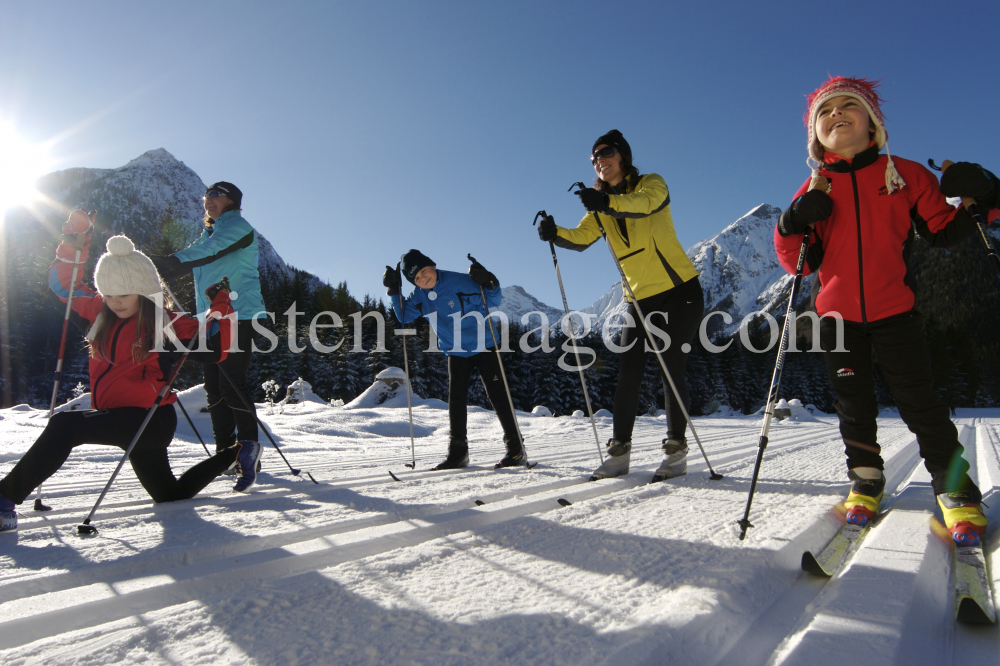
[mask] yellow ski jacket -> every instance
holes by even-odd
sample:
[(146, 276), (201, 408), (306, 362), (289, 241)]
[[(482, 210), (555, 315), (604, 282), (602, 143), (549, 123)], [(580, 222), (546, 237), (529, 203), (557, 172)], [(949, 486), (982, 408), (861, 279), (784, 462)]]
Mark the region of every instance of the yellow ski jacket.
[[(640, 177), (635, 184), (628, 178), (628, 194), (611, 194), (609, 211), (598, 214), (635, 296), (640, 300), (662, 293), (694, 278), (699, 274), (677, 240), (669, 206), (670, 200), (668, 189), (662, 177), (656, 174), (648, 174)], [(602, 237), (595, 213), (588, 213), (574, 230), (557, 226), (558, 237), (553, 241), (556, 246), (581, 252)], [(625, 298), (630, 301), (628, 290), (623, 288)]]

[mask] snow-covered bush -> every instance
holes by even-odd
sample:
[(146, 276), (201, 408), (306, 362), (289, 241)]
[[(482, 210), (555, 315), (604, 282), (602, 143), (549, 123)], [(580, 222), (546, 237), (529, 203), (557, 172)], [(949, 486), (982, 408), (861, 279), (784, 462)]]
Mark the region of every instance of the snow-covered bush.
[(273, 414), (274, 399), (276, 396), (280, 386), (275, 380), (268, 380), (263, 382), (261, 386), (265, 394), (265, 400), (268, 406), (268, 413), (269, 415)]
[(552, 417), (552, 412), (546, 406), (538, 405), (533, 408), (531, 413), (535, 416), (545, 416)]

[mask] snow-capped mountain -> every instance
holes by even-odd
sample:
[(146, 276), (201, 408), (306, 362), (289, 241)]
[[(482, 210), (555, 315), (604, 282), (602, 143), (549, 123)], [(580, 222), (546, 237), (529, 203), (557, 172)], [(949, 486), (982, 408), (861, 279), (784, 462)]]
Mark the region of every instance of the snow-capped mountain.
[[(529, 294), (521, 286), (513, 285), (508, 287), (502, 287), (502, 300), (497, 309), (505, 313), (510, 322), (521, 323), (521, 317), (527, 313), (539, 311), (544, 313), (548, 318), (550, 325), (555, 325), (564, 314), (563, 310), (545, 304)], [(540, 326), (539, 316), (535, 315), (529, 319), (530, 326)]]
[[(144, 153), (121, 167), (110, 169), (73, 168), (48, 174), (39, 180), (37, 186), (40, 192), (66, 209), (41, 209), (42, 221), (55, 227), (65, 219), (66, 210), (78, 207), (98, 211), (98, 231), (127, 234), (139, 248), (147, 250), (155, 238), (156, 223), (165, 216), (173, 220), (171, 231), (181, 247), (201, 234), (203, 214), (202, 197), (207, 186), (195, 172), (162, 147)], [(288, 266), (265, 238), (258, 233), (260, 260), (259, 264), (262, 275), (290, 275), (294, 269)]]
[[(763, 311), (770, 312), (785, 301), (791, 286), (792, 278), (778, 263), (772, 237), (781, 209), (762, 203), (725, 228), (718, 234), (694, 245), (686, 252), (700, 274), (700, 281), (705, 294), (706, 312), (719, 311), (728, 313), (732, 318), (731, 324), (725, 324), (721, 316), (712, 317), (708, 329), (709, 334), (728, 336), (737, 331), (742, 320), (750, 313)], [(615, 283), (608, 292), (583, 311), (595, 315), (595, 328), (603, 329), (605, 322), (609, 322), (607, 336), (613, 335), (619, 330), (626, 307), (620, 283)], [(803, 288), (807, 292), (811, 281), (807, 281)]]

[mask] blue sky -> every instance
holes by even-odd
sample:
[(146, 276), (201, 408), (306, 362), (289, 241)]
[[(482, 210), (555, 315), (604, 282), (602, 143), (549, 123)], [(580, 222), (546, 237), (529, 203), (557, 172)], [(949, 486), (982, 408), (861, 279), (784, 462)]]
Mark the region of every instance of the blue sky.
[[(674, 219), (684, 248), (717, 232), (761, 202), (783, 207), (805, 177), (804, 97), (830, 73), (881, 78), (892, 154), (916, 160), (970, 159), (1000, 171), (995, 115), (998, 104), (995, 37), (1000, 10), (997, 2), (843, 2), (830, 3), (502, 2), (210, 2), (0, 3), (0, 116), (33, 142), (63, 137), (52, 149), (57, 167), (119, 167), (148, 149), (164, 147), (209, 182), (229, 179), (244, 190), (244, 215), (290, 263), (334, 282), (345, 280), (354, 294), (381, 294), (381, 271), (412, 246), (421, 249), (445, 269), (466, 270), (470, 251), (506, 284), (519, 284), (551, 306), (561, 304), (548, 250), (530, 226), (536, 210), (547, 209), (562, 226), (575, 226), (584, 210), (566, 190), (575, 181), (593, 179), (587, 155), (595, 138), (613, 127), (625, 133), (640, 171), (660, 173), (670, 186)], [(560, 259), (571, 307), (586, 307), (618, 279), (607, 249), (600, 243), (582, 254), (561, 251)]]

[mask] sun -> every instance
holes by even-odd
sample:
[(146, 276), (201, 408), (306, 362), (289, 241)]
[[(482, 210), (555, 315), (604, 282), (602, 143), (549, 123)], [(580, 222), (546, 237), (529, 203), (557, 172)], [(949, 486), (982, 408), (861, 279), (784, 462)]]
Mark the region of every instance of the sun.
[(51, 163), (45, 146), (30, 143), (18, 134), (14, 127), (0, 120), (0, 215), (9, 208), (18, 205), (29, 203), (39, 198), (40, 194), (35, 190), (35, 183), (40, 176), (47, 172)]

